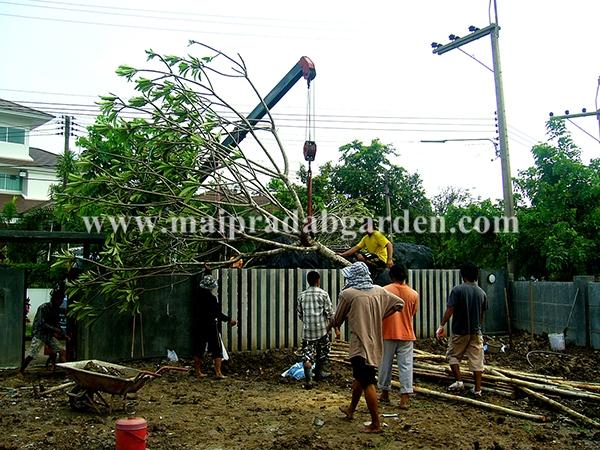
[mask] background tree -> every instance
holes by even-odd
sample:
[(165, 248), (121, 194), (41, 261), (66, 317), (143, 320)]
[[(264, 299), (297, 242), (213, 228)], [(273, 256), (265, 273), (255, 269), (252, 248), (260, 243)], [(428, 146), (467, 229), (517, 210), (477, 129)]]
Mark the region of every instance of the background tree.
[[(105, 224), (106, 242), (98, 258), (87, 260), (88, 268), (71, 287), (71, 292), (81, 299), (73, 309), (81, 317), (93, 312), (88, 303), (95, 293), (104, 293), (119, 301), (118, 306), (123, 311), (138, 312), (144, 278), (162, 274), (187, 274), (199, 271), (205, 263), (213, 267), (226, 264), (225, 255), (240, 257), (271, 255), (291, 250), (317, 252), (342, 264), (348, 263), (303, 229), (306, 218), (302, 204), (289, 175), (289, 166), (285, 150), (275, 131), (275, 124), (270, 114), (258, 124), (250, 124), (224, 93), (241, 91), (263, 101), (249, 77), (242, 57), (234, 59), (214, 49), (192, 41), (190, 45), (209, 53), (206, 57), (163, 55), (147, 50), (149, 67), (141, 69), (128, 66), (118, 67), (117, 74), (133, 84), (137, 95), (127, 101), (114, 93), (101, 98), (102, 113), (79, 144), (84, 150), (69, 170), (68, 183), (54, 194), (60, 215), (68, 221), (81, 223), (83, 216), (98, 216), (99, 222), (118, 215), (123, 220)], [(243, 145), (225, 146), (222, 141), (228, 136), (236, 136), (239, 131), (249, 132)], [(267, 185), (275, 179), (279, 189), (290, 201), (284, 205)], [(73, 256), (65, 253), (58, 264), (73, 264)], [(182, 232), (181, 218), (186, 218), (188, 228)], [(251, 217), (258, 219), (252, 228), (248, 223)]]
[(433, 197), (431, 201), (434, 214), (440, 215), (441, 216), (447, 213), (448, 209), (452, 206), (457, 207), (464, 207), (475, 202), (476, 201), (472, 195), (470, 190), (452, 186), (447, 186), (441, 190), (441, 192)]
[(520, 226), (517, 254), (518, 264), (524, 274), (553, 279), (570, 279), (574, 274), (598, 273), (600, 269), (600, 243), (598, 239), (600, 228), (600, 162), (597, 158), (587, 165), (581, 161), (581, 151), (575, 144), (565, 126), (564, 121), (552, 120), (547, 123), (549, 142), (533, 146), (534, 166), (520, 173), (515, 182), (516, 189), (522, 197), (522, 203), (517, 210)]
[[(405, 168), (391, 163), (389, 157), (399, 155), (391, 145), (384, 145), (376, 138), (368, 146), (357, 140), (340, 147), (341, 156), (338, 164), (331, 166), (331, 182), (335, 192), (353, 200), (360, 200), (369, 207), (375, 217), (387, 217), (386, 198), (389, 194), (391, 217), (404, 217), (404, 210), (408, 211), (410, 222), (417, 216), (430, 216), (432, 211), (431, 205), (425, 194), (421, 179), (417, 173), (411, 174)], [(397, 240), (418, 242), (423, 241), (423, 235), (409, 233), (397, 236)]]
[[(50, 287), (64, 275), (64, 271), (51, 269), (50, 263), (53, 253), (59, 250), (58, 246), (47, 243), (24, 242), (3, 242), (0, 246), (0, 263), (8, 267), (26, 271), (28, 287)], [(0, 228), (7, 230), (48, 231), (55, 229), (56, 223), (52, 206), (47, 204), (42, 205), (23, 213), (18, 213), (16, 205), (16, 196), (11, 201), (5, 204), (0, 213)]]
[[(493, 229), (494, 219), (503, 216), (502, 204), (486, 200), (473, 201), (467, 205), (451, 204), (446, 207), (446, 212), (442, 216), (445, 226), (445, 233), (435, 234), (434, 256), (436, 266), (446, 268), (458, 267), (466, 261), (471, 261), (481, 267), (492, 268), (505, 268), (507, 264), (507, 258), (513, 251), (516, 239), (514, 233), (496, 233)], [(472, 221), (466, 221), (462, 218), (470, 218)], [(490, 225), (489, 229), (485, 230), (486, 224)]]

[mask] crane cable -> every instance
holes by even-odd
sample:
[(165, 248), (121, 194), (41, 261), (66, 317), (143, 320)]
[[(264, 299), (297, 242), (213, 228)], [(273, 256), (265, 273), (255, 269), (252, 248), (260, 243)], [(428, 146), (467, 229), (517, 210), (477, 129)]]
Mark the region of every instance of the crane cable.
[(307, 86), (306, 118), (305, 141), (315, 141), (315, 91), (313, 87), (314, 83), (314, 79), (312, 84), (311, 81), (308, 81)]

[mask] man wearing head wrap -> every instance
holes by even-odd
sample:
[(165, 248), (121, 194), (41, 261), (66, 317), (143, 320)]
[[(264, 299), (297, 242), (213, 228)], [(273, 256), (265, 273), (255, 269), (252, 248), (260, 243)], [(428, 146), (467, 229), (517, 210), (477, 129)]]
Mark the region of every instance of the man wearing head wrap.
[(196, 377), (207, 377), (206, 373), (202, 372), (201, 363), (206, 348), (212, 355), (215, 368), (215, 378), (220, 379), (225, 378), (221, 371), (223, 356), (219, 322), (226, 322), (231, 326), (235, 326), (237, 322), (233, 319), (221, 312), (221, 305), (217, 298), (212, 292), (217, 286), (217, 282), (210, 273), (205, 273), (198, 287), (199, 287), (197, 294), (192, 300), (192, 330), (194, 369)]
[(371, 424), (365, 427), (362, 431), (368, 433), (376, 433), (381, 432), (381, 425), (378, 412), (378, 405), (376, 385), (376, 369), (381, 361), (383, 344), (382, 329), (382, 319), (397, 311), (401, 311), (405, 303), (402, 299), (378, 286), (374, 285), (370, 276), (368, 267), (362, 262), (357, 262), (341, 270), (347, 282), (339, 296), (338, 305), (334, 316), (328, 328), (340, 327), (346, 320), (351, 333), (349, 349), (349, 356), (353, 369), (352, 399), (349, 407), (340, 407), (340, 411), (344, 413), (348, 419), (352, 419), (360, 398), (363, 393), (371, 416)]

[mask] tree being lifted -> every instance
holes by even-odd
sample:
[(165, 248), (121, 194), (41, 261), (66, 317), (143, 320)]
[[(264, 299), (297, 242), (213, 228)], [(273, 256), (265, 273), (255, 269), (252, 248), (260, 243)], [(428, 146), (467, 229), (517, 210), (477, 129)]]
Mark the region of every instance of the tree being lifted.
[[(84, 150), (71, 169), (67, 184), (54, 192), (57, 208), (63, 219), (80, 225), (101, 224), (107, 239), (98, 257), (85, 260), (89, 268), (72, 284), (73, 293), (86, 300), (99, 292), (110, 294), (122, 311), (138, 312), (143, 279), (151, 276), (196, 273), (203, 264), (218, 267), (233, 262), (225, 257), (243, 258), (272, 255), (288, 251), (317, 252), (344, 265), (347, 261), (322, 244), (318, 236), (304, 229), (307, 218), (290, 178), (290, 169), (284, 146), (277, 134), (274, 120), (268, 109), (265, 120), (250, 122), (223, 93), (243, 86), (264, 105), (264, 101), (250, 79), (244, 60), (239, 55), (236, 59), (205, 45), (192, 41), (189, 45), (201, 47), (209, 56), (164, 56), (149, 50), (147, 56), (153, 67), (141, 69), (121, 65), (116, 73), (134, 84), (138, 95), (127, 100), (115, 95), (101, 97), (102, 113), (79, 144)], [(278, 180), (279, 190), (284, 189), (293, 201), (293, 210), (281, 203), (266, 185), (272, 180)], [(93, 308), (83, 299), (73, 309), (79, 318), (93, 314)], [(235, 143), (237, 133), (247, 133), (244, 151)], [(64, 253), (57, 264), (73, 263), (73, 255)], [(228, 136), (233, 145), (223, 144)]]

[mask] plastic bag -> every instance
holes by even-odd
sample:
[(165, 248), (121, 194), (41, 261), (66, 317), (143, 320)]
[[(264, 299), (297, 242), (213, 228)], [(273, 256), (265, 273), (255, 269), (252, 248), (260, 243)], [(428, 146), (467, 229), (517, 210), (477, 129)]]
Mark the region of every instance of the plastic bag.
[(220, 341), (221, 345), (223, 358), (225, 361), (229, 360), (229, 356), (223, 341), (220, 335), (219, 336)]
[[(304, 366), (303, 362), (298, 362), (293, 365), (288, 369), (281, 374), (282, 377), (291, 377), (297, 380), (301, 380), (305, 378)], [(314, 371), (316, 367), (316, 362), (310, 370)]]
[(298, 362), (285, 371), (280, 375), (283, 377), (291, 377), (297, 380), (300, 380), (304, 378), (304, 369), (303, 364), (302, 362)]
[(178, 362), (178, 357), (175, 351), (176, 350), (173, 350), (167, 349), (167, 358), (169, 362)]

